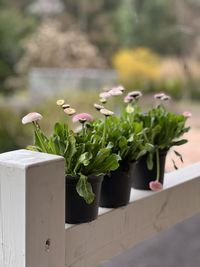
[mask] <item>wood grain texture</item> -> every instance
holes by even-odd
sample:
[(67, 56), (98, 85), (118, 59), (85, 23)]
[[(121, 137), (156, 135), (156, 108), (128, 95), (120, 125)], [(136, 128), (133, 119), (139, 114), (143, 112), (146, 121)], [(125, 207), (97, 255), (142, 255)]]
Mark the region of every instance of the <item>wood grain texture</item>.
[(132, 190), (130, 203), (125, 207), (117, 209), (100, 209), (98, 219), (90, 223), (83, 224), (74, 226), (70, 225), (66, 225), (65, 241), (66, 243), (66, 267), (96, 267), (102, 261), (110, 258), (136, 244), (184, 220), (199, 212), (200, 212), (200, 165), (199, 163), (172, 173), (166, 174), (164, 189), (156, 193), (137, 190)]
[(6, 153), (0, 155), (0, 247), (0, 267), (64, 267), (65, 263), (64, 216), (64, 187), (65, 183), (64, 176), (64, 159), (58, 156), (35, 152), (24, 150), (20, 150)]

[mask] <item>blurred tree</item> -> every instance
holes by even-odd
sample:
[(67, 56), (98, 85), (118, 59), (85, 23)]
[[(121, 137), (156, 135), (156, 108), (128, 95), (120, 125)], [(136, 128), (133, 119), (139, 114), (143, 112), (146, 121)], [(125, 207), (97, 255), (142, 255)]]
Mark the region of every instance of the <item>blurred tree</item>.
[(99, 48), (100, 51), (106, 60), (109, 62), (111, 57), (110, 56), (113, 52), (119, 45), (119, 41), (115, 31), (114, 25), (115, 25), (116, 18), (115, 14), (117, 10), (118, 6), (118, 1), (114, 0), (93, 0), (95, 1), (87, 0), (62, 0), (65, 4), (66, 8), (66, 13), (72, 15), (74, 19), (73, 22), (78, 24), (79, 28), (87, 34), (90, 41)]
[(31, 0), (0, 0), (5, 3), (8, 8), (15, 8), (19, 10), (20, 12), (25, 13), (26, 11), (26, 7), (33, 1)]
[(117, 13), (117, 20), (118, 30), (120, 37), (120, 42), (121, 46), (126, 47), (132, 47), (133, 45), (133, 26), (136, 22), (137, 18), (135, 17), (137, 16), (135, 10), (132, 0), (123, 0), (122, 2), (121, 0), (116, 15)]
[(55, 20), (47, 20), (42, 23), (38, 29), (31, 37), (27, 39), (24, 43), (25, 54), (19, 62), (18, 67), (18, 72), (24, 74), (28, 72), (31, 67), (41, 67), (64, 68), (102, 68), (106, 67), (106, 63), (99, 54), (98, 49), (90, 43), (86, 34), (77, 29), (63, 30), (60, 23)]
[(180, 54), (180, 59), (184, 71), (184, 75), (186, 79), (186, 81), (183, 92), (183, 98), (189, 98), (195, 93), (198, 98), (200, 93), (199, 86), (199, 80), (194, 79), (193, 74), (193, 67), (189, 59), (192, 58), (195, 60), (200, 60), (200, 26), (199, 28), (200, 20), (199, 14), (200, 10), (200, 4), (199, 0), (186, 0), (182, 1), (180, 0), (176, 0), (175, 5), (175, 9), (178, 21), (177, 31), (182, 33), (181, 47)]
[(176, 29), (177, 21), (176, 13), (172, 8), (171, 1), (159, 0), (150, 1), (146, 0), (121, 0), (120, 8), (118, 12), (118, 22), (117, 27), (119, 39), (122, 35), (122, 41), (125, 45), (126, 42), (128, 46), (135, 46), (133, 47), (143, 46), (148, 47), (162, 54), (173, 53), (178, 53), (180, 49), (181, 43), (181, 39), (180, 37), (181, 33), (177, 33)]
[(20, 14), (17, 10), (5, 8), (1, 8), (0, 13), (0, 41), (1, 39), (0, 46), (0, 92), (5, 92), (6, 89), (11, 89), (7, 83), (7, 79), (11, 76), (16, 75), (15, 65), (21, 57), (22, 53), (22, 49), (20, 45), (21, 40), (31, 32), (34, 27), (34, 22), (31, 18), (27, 18)]

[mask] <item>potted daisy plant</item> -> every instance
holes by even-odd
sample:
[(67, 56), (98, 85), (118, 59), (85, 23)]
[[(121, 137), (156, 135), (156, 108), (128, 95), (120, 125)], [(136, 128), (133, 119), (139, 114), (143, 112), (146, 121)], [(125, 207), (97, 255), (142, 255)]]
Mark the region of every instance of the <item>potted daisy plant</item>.
[(82, 130), (77, 132), (70, 130), (67, 123), (56, 122), (52, 134), (48, 136), (44, 134), (40, 127), (39, 122), (42, 118), (42, 115), (36, 112), (30, 113), (22, 119), (22, 124), (32, 123), (34, 127), (34, 146), (28, 146), (28, 149), (47, 153), (60, 155), (64, 157), (65, 161), (66, 187), (66, 223), (81, 223), (91, 221), (97, 217), (100, 197), (102, 179), (102, 175), (118, 168), (119, 155), (113, 153), (109, 145), (102, 145), (101, 138), (97, 133), (92, 134), (88, 134), (87, 125), (88, 122), (93, 120), (93, 117), (87, 113), (76, 114), (76, 111), (62, 100), (58, 100), (57, 103), (64, 111), (67, 115), (72, 116), (72, 121), (75, 123), (80, 123)]
[[(151, 190), (156, 191), (162, 189), (163, 185), (164, 179), (165, 162), (167, 154), (171, 148), (182, 145), (187, 143), (187, 139), (182, 136), (191, 129), (186, 125), (186, 121), (192, 115), (188, 112), (184, 112), (183, 114), (177, 114), (173, 112), (167, 111), (165, 103), (171, 98), (163, 93), (159, 93), (154, 96), (156, 102), (156, 106), (151, 109), (147, 112), (139, 112), (136, 114), (134, 119), (137, 121), (142, 122), (144, 128), (146, 129), (143, 141), (145, 145), (145, 143), (151, 144), (150, 149), (141, 157), (136, 161), (134, 168), (133, 183), (133, 187), (137, 189), (147, 190)], [(182, 162), (183, 160), (181, 155), (178, 151), (174, 150), (175, 155), (179, 157)], [(177, 168), (175, 164), (174, 159), (173, 161), (174, 167)]]

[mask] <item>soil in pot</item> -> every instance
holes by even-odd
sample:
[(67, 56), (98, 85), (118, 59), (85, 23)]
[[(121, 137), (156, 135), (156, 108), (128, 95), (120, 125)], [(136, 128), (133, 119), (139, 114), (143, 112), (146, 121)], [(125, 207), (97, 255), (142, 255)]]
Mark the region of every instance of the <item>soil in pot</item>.
[(126, 163), (122, 162), (117, 170), (111, 172), (110, 175), (105, 175), (102, 184), (101, 191), (100, 206), (102, 207), (111, 208), (115, 208), (126, 205), (129, 203), (131, 189), (132, 181), (130, 173), (129, 163)]
[(78, 194), (76, 190), (76, 186), (78, 179), (78, 177), (66, 176), (66, 195), (65, 200), (66, 198), (65, 207), (65, 222), (67, 223), (74, 224), (83, 223), (95, 220), (97, 218), (100, 198), (101, 186), (103, 178), (103, 176), (90, 176), (88, 177), (88, 181), (91, 185), (96, 198), (94, 200), (91, 204), (87, 204), (85, 200), (81, 197)]
[[(149, 187), (149, 183), (156, 180), (157, 173), (156, 156), (157, 155), (154, 156), (153, 161), (154, 162), (152, 171), (147, 168), (147, 155), (146, 155), (142, 157), (137, 161), (135, 163), (132, 167), (131, 170), (131, 175), (133, 179), (133, 183), (132, 184), (133, 188), (143, 190), (151, 190)], [(159, 180), (160, 183), (163, 184), (164, 180), (165, 163), (166, 159), (167, 151), (161, 151), (159, 154), (160, 171)]]

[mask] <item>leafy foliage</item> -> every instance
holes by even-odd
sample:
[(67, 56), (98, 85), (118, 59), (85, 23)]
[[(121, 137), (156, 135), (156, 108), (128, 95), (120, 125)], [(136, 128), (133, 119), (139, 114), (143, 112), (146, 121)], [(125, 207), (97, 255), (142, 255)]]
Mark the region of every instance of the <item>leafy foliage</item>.
[(144, 154), (143, 141), (143, 131), (144, 131), (142, 123), (134, 121), (134, 117), (127, 117), (124, 112), (123, 116), (118, 117), (114, 116), (108, 118), (104, 121), (100, 120), (93, 123), (93, 134), (96, 132), (100, 136), (103, 131), (106, 123), (106, 132), (105, 141), (106, 145), (110, 147), (113, 153), (119, 154), (121, 161), (128, 162), (133, 161), (138, 159), (143, 152)]
[(37, 126), (35, 132), (35, 137), (34, 146), (29, 146), (29, 149), (47, 153), (60, 155), (64, 157), (66, 165), (66, 175), (76, 176), (80, 178), (79, 180), (77, 177), (77, 191), (80, 196), (84, 197), (87, 203), (91, 203), (94, 199), (94, 194), (93, 194), (91, 185), (87, 182), (87, 176), (94, 175), (98, 176), (106, 173), (110, 171), (118, 168), (119, 164), (118, 165), (119, 156), (111, 152), (111, 148), (107, 146), (102, 148), (100, 140), (101, 140), (100, 136), (96, 135), (86, 135), (84, 136), (80, 133), (76, 134), (69, 130), (66, 124), (57, 122), (55, 125), (53, 134), (48, 138)]
[[(144, 141), (152, 145), (152, 150), (148, 154), (148, 158), (147, 162), (149, 169), (153, 169), (153, 163), (152, 159), (156, 151), (168, 151), (171, 147), (175, 146), (179, 146), (187, 143), (187, 139), (181, 139), (184, 133), (188, 132), (191, 128), (185, 126), (186, 120), (185, 116), (169, 112), (161, 105), (156, 108), (152, 108), (149, 112), (145, 113), (138, 113), (136, 116), (136, 120), (142, 122), (143, 126), (146, 130), (145, 137)], [(175, 154), (181, 159), (183, 158), (181, 156), (177, 151)]]

